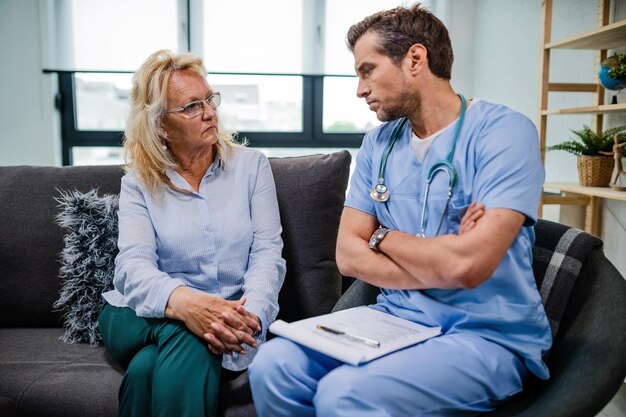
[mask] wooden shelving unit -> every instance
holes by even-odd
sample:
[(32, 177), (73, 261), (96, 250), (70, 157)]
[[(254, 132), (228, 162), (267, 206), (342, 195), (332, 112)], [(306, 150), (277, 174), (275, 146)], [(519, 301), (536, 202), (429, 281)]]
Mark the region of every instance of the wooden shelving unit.
[[(550, 63), (551, 51), (557, 49), (579, 49), (596, 50), (596, 66), (607, 57), (607, 50), (626, 46), (626, 20), (608, 23), (610, 0), (598, 0), (598, 27), (593, 30), (555, 41), (551, 40), (552, 18), (552, 0), (542, 0), (542, 20), (543, 24), (541, 66), (539, 100), (539, 120), (538, 127), (542, 156), (545, 160), (546, 137), (548, 118), (556, 115), (590, 114), (595, 115), (593, 127), (598, 132), (603, 130), (603, 118), (605, 114), (618, 113), (626, 113), (626, 104), (604, 104), (604, 89), (598, 84), (559, 83), (550, 81)], [(600, 199), (609, 199), (626, 201), (626, 192), (613, 190), (607, 187), (585, 187), (571, 183), (545, 183), (542, 204), (573, 204), (586, 206), (585, 231), (598, 235), (599, 229)], [(584, 92), (592, 94), (594, 105), (583, 107), (550, 109), (548, 105), (549, 92)], [(554, 190), (558, 191), (557, 195), (548, 193)]]

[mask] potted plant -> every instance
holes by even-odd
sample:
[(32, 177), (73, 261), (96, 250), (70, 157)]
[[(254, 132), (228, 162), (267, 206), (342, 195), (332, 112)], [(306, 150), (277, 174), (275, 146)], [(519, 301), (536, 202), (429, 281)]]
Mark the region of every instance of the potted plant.
[[(599, 187), (604, 187), (609, 186), (614, 165), (614, 160), (610, 155), (613, 149), (615, 135), (620, 135), (620, 141), (624, 141), (625, 138), (623, 134), (626, 130), (626, 126), (619, 126), (611, 128), (599, 133), (591, 129), (589, 126), (583, 125), (583, 129), (579, 130), (570, 130), (578, 137), (559, 144), (547, 147), (546, 150), (562, 150), (573, 154), (577, 156), (577, 162), (580, 185), (584, 186)], [(605, 156), (600, 152), (606, 152)]]
[(609, 71), (608, 75), (612, 78), (626, 82), (626, 53), (618, 53), (613, 55), (608, 59), (614, 59), (615, 63)]

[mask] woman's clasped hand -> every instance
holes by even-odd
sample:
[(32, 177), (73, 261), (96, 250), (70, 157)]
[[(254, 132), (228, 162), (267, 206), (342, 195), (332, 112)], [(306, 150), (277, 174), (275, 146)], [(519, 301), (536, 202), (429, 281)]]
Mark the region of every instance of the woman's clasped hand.
[(215, 354), (230, 354), (234, 353), (245, 354), (242, 344), (246, 344), (252, 347), (256, 347), (256, 342), (252, 335), (262, 330), (257, 316), (244, 308), (245, 298), (234, 301), (229, 301), (219, 297), (200, 292), (196, 292), (186, 287), (182, 286), (175, 289), (171, 294), (166, 311), (166, 316), (182, 321), (193, 333), (207, 341), (209, 350)]

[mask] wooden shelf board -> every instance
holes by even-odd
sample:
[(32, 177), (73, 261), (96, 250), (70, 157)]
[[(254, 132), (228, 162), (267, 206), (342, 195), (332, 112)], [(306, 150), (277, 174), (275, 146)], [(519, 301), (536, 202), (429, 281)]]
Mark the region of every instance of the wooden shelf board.
[(548, 84), (548, 91), (553, 92), (592, 92), (594, 93), (598, 91), (599, 85), (594, 83), (552, 83), (552, 82)]
[(620, 103), (616, 104), (611, 104), (595, 106), (572, 108), (568, 108), (552, 110), (542, 110), (542, 115), (554, 115), (577, 114), (600, 114), (615, 113), (626, 112), (626, 103)]
[(557, 190), (562, 192), (566, 192), (589, 196), (605, 198), (606, 199), (626, 201), (626, 191), (618, 191), (608, 187), (585, 187), (575, 183), (552, 183), (546, 182), (544, 185), (544, 189), (553, 190)]
[(544, 193), (542, 201), (544, 205), (549, 205), (553, 204), (558, 205), (588, 205), (590, 197), (588, 196), (576, 194), (562, 195), (553, 195), (549, 193)]
[(557, 41), (546, 43), (544, 49), (588, 49), (592, 50), (611, 49), (618, 48), (626, 45), (626, 19), (619, 21), (585, 33), (573, 36)]

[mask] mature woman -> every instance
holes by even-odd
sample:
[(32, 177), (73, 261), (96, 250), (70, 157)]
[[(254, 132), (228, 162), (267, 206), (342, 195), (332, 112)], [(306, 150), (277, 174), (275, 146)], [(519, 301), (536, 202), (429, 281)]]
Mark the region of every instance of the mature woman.
[(268, 161), (260, 152), (232, 143), (230, 136), (221, 130), (216, 110), (220, 103), (220, 93), (211, 88), (205, 78), (206, 72), (200, 59), (190, 54), (176, 55), (162, 49), (151, 55), (134, 75), (131, 97), (131, 109), (124, 140), (127, 170), (121, 185), (119, 217), (119, 239), (113, 290), (102, 294), (107, 302), (99, 317), (102, 339), (110, 353), (127, 370), (120, 389), (119, 416), (210, 416), (215, 414), (221, 368), (237, 372), (247, 367), (278, 311), (277, 296), (284, 279), (285, 262), (281, 257), (281, 227), (273, 177)]

